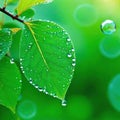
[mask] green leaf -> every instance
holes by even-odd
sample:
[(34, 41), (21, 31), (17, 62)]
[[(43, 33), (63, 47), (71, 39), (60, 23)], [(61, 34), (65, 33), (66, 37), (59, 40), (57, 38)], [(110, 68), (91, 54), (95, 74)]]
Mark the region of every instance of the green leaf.
[(36, 12), (32, 9), (27, 9), (27, 10), (23, 12), (20, 16), (24, 18), (24, 19), (28, 19), (33, 17), (35, 13)]
[(0, 120), (16, 120), (15, 115), (7, 108), (1, 105), (0, 106)]
[(12, 44), (9, 50), (9, 55), (13, 60), (18, 61), (19, 61), (19, 44), (21, 36), (21, 32), (20, 28), (17, 24), (13, 23), (5, 23), (3, 26), (3, 28), (7, 28), (11, 29), (12, 33), (13, 31), (12, 36)]
[(16, 8), (18, 16), (19, 15), (23, 13), (23, 12), (32, 7), (41, 3), (48, 3), (53, 1), (51, 0), (19, 0), (19, 2), (17, 8)]
[(20, 73), (16, 65), (17, 64), (13, 64), (12, 60), (10, 64), (10, 59), (9, 59), (6, 57), (4, 57), (0, 62), (0, 92), (1, 90), (0, 95), (0, 104), (5, 106), (14, 112), (15, 111), (16, 103), (17, 105), (17, 100), (20, 94), (21, 90), (21, 78)]
[(12, 34), (10, 30), (8, 29), (4, 29), (0, 30), (0, 59), (2, 59), (9, 50), (10, 47), (12, 43)]
[(13, 4), (17, 2), (19, 0), (7, 0), (7, 4)]
[(13, 38), (12, 43), (10, 50), (9, 49), (10, 55), (10, 57), (16, 61), (19, 61), (19, 46), (21, 35), (21, 30), (17, 32), (18, 33), (13, 34), (13, 37), (12, 40)]
[(65, 97), (65, 95), (69, 86), (70, 85), (73, 74), (75, 63), (75, 57), (74, 48), (68, 34), (63, 28), (56, 24), (52, 22), (47, 21), (43, 21), (39, 20), (41, 21), (34, 21), (27, 23), (26, 24), (25, 28), (23, 31), (22, 38), (20, 44), (20, 63), (22, 70), (26, 77), (29, 81), (31, 83), (40, 91), (42, 91), (48, 94), (63, 100)]

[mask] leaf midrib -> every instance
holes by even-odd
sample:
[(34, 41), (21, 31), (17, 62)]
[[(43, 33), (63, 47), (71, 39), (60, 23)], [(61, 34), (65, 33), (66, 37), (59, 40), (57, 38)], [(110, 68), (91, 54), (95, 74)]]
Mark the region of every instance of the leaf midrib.
[(30, 25), (31, 25), (31, 24), (27, 22), (24, 24), (26, 24), (32, 35), (35, 43), (40, 54), (43, 60), (43, 61), (47, 68), (48, 71), (49, 69), (49, 67), (45, 58), (41, 49), (40, 45), (38, 43), (33, 30), (32, 29)]

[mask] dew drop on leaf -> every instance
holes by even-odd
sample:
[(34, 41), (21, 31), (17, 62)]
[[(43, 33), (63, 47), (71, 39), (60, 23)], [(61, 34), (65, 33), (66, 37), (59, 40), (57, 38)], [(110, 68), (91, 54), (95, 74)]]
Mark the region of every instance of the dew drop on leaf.
[(62, 106), (66, 106), (67, 105), (67, 101), (66, 100), (62, 100)]
[(72, 65), (73, 66), (77, 65), (73, 62)]
[(37, 90), (39, 88), (36, 84), (35, 87)]
[(71, 57), (73, 56), (70, 54), (68, 54), (69, 59)]
[(112, 20), (104, 20), (106, 21), (102, 22), (101, 26), (101, 30), (104, 34), (109, 35), (113, 34), (116, 30), (116, 25), (114, 21)]
[(11, 60), (10, 58), (10, 63), (13, 64), (15, 63), (13, 57)]
[(69, 37), (67, 40), (68, 42), (72, 40), (70, 39)]
[(38, 91), (42, 92), (44, 90), (42, 88), (38, 88)]
[(73, 62), (77, 61), (75, 60), (77, 59), (72, 59)]

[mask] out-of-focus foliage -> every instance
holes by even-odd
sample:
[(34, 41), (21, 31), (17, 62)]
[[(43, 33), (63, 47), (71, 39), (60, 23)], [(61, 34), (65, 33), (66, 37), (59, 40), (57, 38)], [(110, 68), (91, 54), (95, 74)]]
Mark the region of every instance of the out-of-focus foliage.
[[(75, 46), (76, 52), (76, 63), (77, 61), (74, 77), (71, 85), (67, 93), (66, 99), (67, 101), (67, 106), (63, 107), (60, 105), (58, 100), (54, 100), (54, 98), (45, 95), (41, 93), (41, 94), (29, 84), (23, 76), (23, 82), (22, 93), (20, 97), (19, 102), (16, 109), (16, 115), (18, 118), (18, 120), (26, 120), (24, 119), (35, 120), (41, 119), (44, 120), (67, 120), (65, 119), (74, 120), (72, 119), (79, 120), (119, 120), (120, 118), (119, 108), (120, 100), (119, 84), (120, 64), (119, 46), (120, 42), (120, 19), (119, 21), (120, 15), (119, 13), (120, 9), (119, 5), (120, 1), (118, 0), (55, 0), (54, 2), (48, 5), (48, 4), (43, 5), (35, 7), (36, 13), (34, 18), (39, 18), (47, 20), (51, 20), (65, 27), (70, 34)], [(116, 31), (111, 34), (107, 35), (101, 30), (101, 24), (106, 20), (113, 20), (116, 26)], [(29, 107), (28, 112), (23, 110)], [(7, 112), (11, 113), (10, 111)]]

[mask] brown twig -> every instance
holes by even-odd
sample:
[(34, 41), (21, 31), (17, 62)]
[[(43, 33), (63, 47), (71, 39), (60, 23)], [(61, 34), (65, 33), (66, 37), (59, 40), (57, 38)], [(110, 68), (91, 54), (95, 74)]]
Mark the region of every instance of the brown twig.
[(6, 11), (5, 7), (1, 8), (0, 7), (0, 12), (1, 12), (7, 15), (13, 19), (14, 20), (16, 20), (22, 23), (24, 23), (24, 20), (20, 20), (22, 19), (18, 18), (18, 15), (14, 15), (7, 11)]

